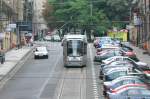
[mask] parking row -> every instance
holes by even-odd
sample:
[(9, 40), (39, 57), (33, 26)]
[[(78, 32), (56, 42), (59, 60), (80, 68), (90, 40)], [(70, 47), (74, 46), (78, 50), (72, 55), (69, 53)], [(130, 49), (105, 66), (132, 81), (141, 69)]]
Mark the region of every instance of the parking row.
[(99, 66), (99, 77), (101, 81), (102, 79), (103, 85), (102, 83), (103, 89), (103, 95), (108, 99), (150, 99), (150, 82), (148, 74), (149, 74), (150, 69), (147, 63), (141, 62), (136, 56), (136, 54), (133, 49), (125, 44), (118, 40), (113, 40), (109, 37), (101, 37), (94, 41), (94, 44), (93, 44), (96, 49), (95, 58), (94, 56), (94, 61), (102, 63)]

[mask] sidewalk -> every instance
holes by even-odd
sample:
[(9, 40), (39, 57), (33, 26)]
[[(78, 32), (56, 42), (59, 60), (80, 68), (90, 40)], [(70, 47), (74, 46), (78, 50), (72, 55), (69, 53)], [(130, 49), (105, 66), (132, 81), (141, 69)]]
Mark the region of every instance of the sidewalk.
[(5, 53), (5, 60), (4, 64), (0, 64), (0, 80), (4, 78), (3, 77), (9, 73), (19, 62), (20, 61), (22, 60), (24, 56), (28, 54), (32, 49), (34, 47), (22, 47), (24, 48), (17, 49), (13, 49)]
[(135, 52), (137, 56), (140, 60), (141, 61), (147, 63), (150, 67), (150, 55), (146, 54), (144, 54), (142, 53), (146, 51), (138, 47), (134, 46), (131, 44), (130, 43), (130, 48), (131, 46), (134, 50), (134, 52)]

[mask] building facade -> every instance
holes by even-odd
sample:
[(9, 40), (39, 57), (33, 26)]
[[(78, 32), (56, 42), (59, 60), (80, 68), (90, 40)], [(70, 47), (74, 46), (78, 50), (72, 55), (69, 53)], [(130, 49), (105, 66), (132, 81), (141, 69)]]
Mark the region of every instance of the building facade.
[(139, 14), (141, 18), (142, 22), (142, 25), (140, 31), (141, 29), (139, 37), (141, 41), (142, 45), (142, 47), (150, 53), (150, 0), (140, 0), (139, 5), (139, 10), (140, 14)]
[[(33, 0), (0, 0), (0, 6), (1, 4), (0, 9), (0, 49), (3, 50), (7, 51), (8, 50), (12, 48), (12, 47), (16, 47), (19, 43), (20, 45), (22, 41), (22, 39), (25, 40), (24, 35), (21, 30), (21, 26), (19, 30), (17, 27), (18, 22), (23, 22), (27, 21), (31, 23), (32, 24), (32, 20), (33, 14), (32, 15), (33, 7)], [(32, 32), (32, 25), (30, 27), (31, 27), (30, 29)], [(27, 27), (22, 27), (24, 28), (26, 28)], [(27, 30), (28, 32), (28, 29)]]
[(41, 37), (44, 33), (47, 28), (47, 25), (45, 24), (47, 24), (44, 19), (43, 16), (43, 14), (44, 4), (49, 2), (47, 1), (49, 0), (34, 0), (34, 7), (33, 12), (34, 10), (33, 21), (33, 30), (35, 38), (36, 39), (40, 39)]
[(130, 34), (130, 38), (135, 45), (146, 50), (149, 54), (150, 52), (150, 0), (135, 0), (137, 1), (136, 5), (133, 6), (132, 11), (132, 19), (133, 24)]

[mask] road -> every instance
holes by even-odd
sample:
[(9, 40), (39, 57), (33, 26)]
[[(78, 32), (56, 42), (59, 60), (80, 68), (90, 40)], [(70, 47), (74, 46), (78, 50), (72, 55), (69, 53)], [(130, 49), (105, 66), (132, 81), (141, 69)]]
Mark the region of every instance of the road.
[(103, 99), (102, 95), (101, 94), (101, 81), (99, 81), (98, 76), (98, 65), (94, 64), (93, 61), (93, 49), (94, 49), (91, 44), (89, 44), (88, 49), (88, 58), (87, 67), (79, 68), (67, 68), (63, 67), (63, 61), (62, 48), (60, 43), (58, 42), (54, 42), (56, 43), (49, 42), (51, 43), (42, 43), (48, 46), (49, 52), (49, 58), (47, 59), (39, 59), (35, 60), (32, 52), (29, 56), (27, 56), (28, 59), (24, 61), (20, 68), (14, 75), (14, 76), (9, 79), (0, 90), (0, 99)]

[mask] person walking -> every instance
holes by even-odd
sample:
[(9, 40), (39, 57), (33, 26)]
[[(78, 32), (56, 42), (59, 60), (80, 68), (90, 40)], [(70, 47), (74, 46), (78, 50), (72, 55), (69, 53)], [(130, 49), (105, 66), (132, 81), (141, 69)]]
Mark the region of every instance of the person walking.
[(5, 61), (5, 54), (1, 49), (0, 51), (0, 62), (2, 65)]

